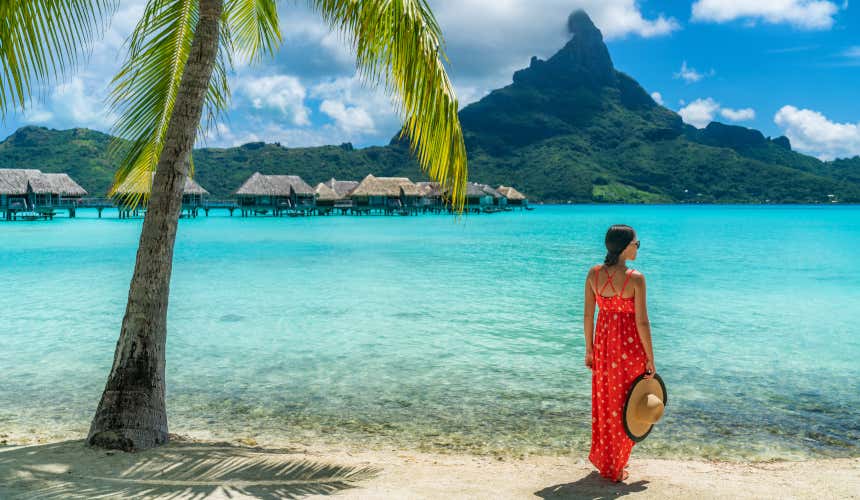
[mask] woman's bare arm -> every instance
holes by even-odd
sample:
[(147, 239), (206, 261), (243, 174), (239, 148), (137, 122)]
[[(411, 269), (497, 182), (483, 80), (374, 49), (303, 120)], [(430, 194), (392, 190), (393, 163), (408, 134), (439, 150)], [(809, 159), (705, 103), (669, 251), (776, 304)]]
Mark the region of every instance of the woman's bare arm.
[(586, 355), (585, 363), (589, 368), (593, 368), (593, 343), (594, 325), (595, 303), (596, 302), (594, 289), (591, 280), (597, 278), (592, 268), (587, 275), (585, 286), (584, 328)]
[(631, 276), (634, 285), (635, 313), (635, 318), (637, 329), (639, 335), (646, 354), (646, 371), (650, 370), (650, 374), (646, 374), (646, 378), (651, 378), (655, 372), (653, 348), (652, 344), (650, 322), (648, 318), (646, 299), (646, 285), (644, 275), (637, 272)]

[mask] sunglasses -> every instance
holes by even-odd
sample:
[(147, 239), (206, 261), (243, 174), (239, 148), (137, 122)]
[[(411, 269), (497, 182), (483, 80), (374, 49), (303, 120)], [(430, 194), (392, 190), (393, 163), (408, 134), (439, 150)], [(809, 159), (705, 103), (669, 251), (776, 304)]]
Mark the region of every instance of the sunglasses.
[(641, 242), (642, 241), (638, 240), (632, 243), (636, 246), (637, 250), (638, 249), (640, 248)]

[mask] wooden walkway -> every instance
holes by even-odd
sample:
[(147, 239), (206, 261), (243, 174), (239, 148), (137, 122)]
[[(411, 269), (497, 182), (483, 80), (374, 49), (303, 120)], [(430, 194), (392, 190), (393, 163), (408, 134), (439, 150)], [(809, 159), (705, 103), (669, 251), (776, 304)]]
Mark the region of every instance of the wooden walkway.
[[(339, 215), (368, 216), (374, 215), (391, 216), (396, 215), (405, 216), (427, 214), (454, 213), (450, 207), (436, 205), (414, 206), (373, 206), (336, 203), (332, 206), (299, 205), (295, 207), (279, 206), (240, 206), (235, 199), (210, 199), (199, 203), (183, 205), (180, 217), (195, 218), (202, 212), (207, 218), (212, 210), (226, 210), (231, 217), (238, 209), (243, 217), (266, 216), (280, 217), (285, 216), (293, 217)], [(19, 220), (52, 220), (59, 211), (67, 211), (69, 218), (75, 218), (77, 209), (95, 209), (98, 213), (98, 218), (102, 218), (104, 209), (116, 208), (120, 219), (142, 217), (146, 212), (146, 206), (124, 207), (112, 198), (87, 197), (76, 201), (63, 202), (50, 206), (22, 207), (0, 207), (0, 220), (14, 221)], [(466, 213), (494, 213), (522, 209), (533, 210), (533, 207), (510, 206), (506, 207), (467, 205), (464, 209)]]

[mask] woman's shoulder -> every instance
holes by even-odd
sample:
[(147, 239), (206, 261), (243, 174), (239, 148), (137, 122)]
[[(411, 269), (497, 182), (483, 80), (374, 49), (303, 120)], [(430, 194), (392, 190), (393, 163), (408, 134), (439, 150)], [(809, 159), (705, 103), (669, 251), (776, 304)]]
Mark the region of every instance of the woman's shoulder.
[(603, 266), (603, 264), (598, 264), (590, 267), (588, 273), (589, 276), (596, 276), (600, 271)]

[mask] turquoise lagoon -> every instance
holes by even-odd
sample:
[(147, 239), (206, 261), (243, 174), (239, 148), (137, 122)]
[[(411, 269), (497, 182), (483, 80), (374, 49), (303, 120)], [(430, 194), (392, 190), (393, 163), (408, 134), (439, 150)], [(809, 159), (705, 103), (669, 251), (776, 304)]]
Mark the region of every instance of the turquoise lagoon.
[[(581, 453), (588, 448), (590, 428), (590, 373), (583, 365), (582, 313), (584, 276), (589, 266), (601, 260), (603, 231), (614, 222), (634, 225), (642, 242), (639, 260), (631, 265), (646, 274), (658, 372), (665, 378), (670, 396), (665, 418), (636, 454), (753, 459), (860, 455), (860, 206), (540, 206), (535, 211), (476, 216), (262, 218), (212, 217), (181, 221), (172, 283), (168, 343), (168, 402), (171, 431), (309, 443), (318, 442), (479, 453)], [(125, 304), (141, 222), (85, 211), (76, 219), (0, 224), (0, 434), (27, 433), (52, 438), (85, 434), (110, 366)]]

